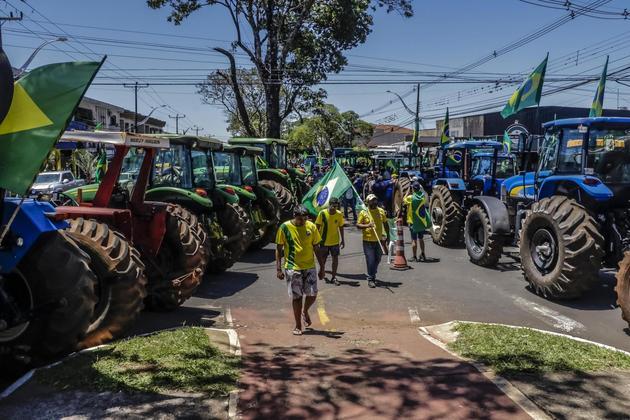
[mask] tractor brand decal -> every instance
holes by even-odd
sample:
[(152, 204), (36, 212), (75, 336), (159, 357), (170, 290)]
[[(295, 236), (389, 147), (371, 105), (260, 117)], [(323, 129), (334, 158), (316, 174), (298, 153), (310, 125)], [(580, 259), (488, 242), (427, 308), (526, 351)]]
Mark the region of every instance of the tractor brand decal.
[(583, 141), (582, 139), (575, 139), (567, 141), (567, 148), (573, 148), (582, 147)]
[(509, 196), (512, 197), (525, 197), (533, 194), (534, 190), (534, 188), (533, 184), (531, 185), (520, 185), (513, 188), (509, 191)]

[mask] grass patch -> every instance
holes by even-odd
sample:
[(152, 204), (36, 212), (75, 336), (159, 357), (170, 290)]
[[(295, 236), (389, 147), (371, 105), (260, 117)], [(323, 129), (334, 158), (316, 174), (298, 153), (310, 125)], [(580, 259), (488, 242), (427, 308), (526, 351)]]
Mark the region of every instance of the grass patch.
[(457, 340), (449, 345), (452, 350), (465, 357), (484, 363), (500, 374), (509, 376), (521, 373), (540, 374), (554, 372), (591, 372), (617, 370), (630, 370), (630, 356), (611, 350), (563, 337), (543, 333), (526, 328), (513, 328), (502, 326), (465, 323), (457, 323), (454, 328), (459, 334)]
[(210, 343), (204, 329), (187, 327), (171, 331), (162, 332), (151, 336), (128, 339), (94, 351), (80, 354), (52, 368), (38, 371), (36, 378), (38, 382), (62, 389), (75, 389), (101, 391), (150, 392), (173, 391), (201, 392), (210, 396), (224, 396), (236, 387), (239, 371), (240, 361), (238, 357), (224, 353)]

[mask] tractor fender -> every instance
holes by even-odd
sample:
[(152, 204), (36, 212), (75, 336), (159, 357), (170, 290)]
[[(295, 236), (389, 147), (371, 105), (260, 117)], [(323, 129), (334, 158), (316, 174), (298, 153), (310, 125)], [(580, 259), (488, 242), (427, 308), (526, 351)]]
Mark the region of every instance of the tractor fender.
[(6, 247), (0, 249), (0, 273), (9, 273), (16, 267), (23, 257), (27, 255), (30, 249), (37, 241), (40, 236), (47, 232), (66, 229), (69, 225), (66, 221), (54, 221), (55, 208), (48, 201), (38, 201), (30, 199), (26, 199), (20, 204), (20, 198), (5, 198), (4, 201), (2, 218), (0, 225), (4, 226), (18, 207), (19, 209), (11, 225), (9, 233), (9, 239)]
[(216, 187), (227, 193), (226, 189), (230, 188), (234, 191), (235, 191), (238, 196), (251, 201), (255, 201), (257, 197), (254, 193), (250, 192), (243, 188), (236, 186), (224, 184), (220, 184)]
[(213, 210), (213, 204), (212, 200), (206, 197), (203, 197), (195, 192), (185, 189), (173, 187), (157, 187), (147, 191), (145, 194), (145, 199), (152, 201), (173, 202), (171, 203), (181, 204), (185, 207), (190, 207), (191, 204), (203, 211)]
[(234, 193), (231, 193), (225, 189), (217, 187), (215, 190), (220, 197), (227, 203), (231, 204), (235, 204), (239, 203), (239, 196), (234, 189)]
[(260, 185), (258, 185), (255, 189), (257, 195), (266, 196), (264, 197), (270, 198), (275, 200), (276, 198), (274, 191), (270, 190), (270, 189)]
[(497, 198), (489, 196), (475, 196), (472, 200), (472, 204), (477, 204), (483, 207), (486, 212), (487, 213), (494, 233), (502, 235), (507, 235), (511, 232), (508, 212), (506, 207), (502, 201)]
[(584, 194), (580, 201), (584, 202), (586, 196), (592, 201), (599, 202), (605, 202), (613, 198), (614, 194), (608, 187), (597, 178), (585, 175), (553, 175), (546, 177), (542, 182), (538, 194), (538, 199), (549, 197), (558, 194), (560, 190), (574, 191), (579, 190), (579, 194)]
[(86, 202), (88, 203), (93, 201), (100, 184), (96, 183), (88, 184), (73, 188), (62, 193), (67, 196), (72, 198), (73, 200), (77, 201), (78, 197), (78, 191), (81, 190), (82, 202)]
[(268, 168), (266, 169), (259, 169), (257, 173), (260, 180), (272, 180), (282, 184), (286, 186), (289, 181), (289, 174), (277, 169), (272, 169)]
[(466, 191), (466, 186), (462, 178), (439, 178), (433, 181), (433, 187), (438, 185), (442, 185), (446, 186), (449, 190), (454, 191)]

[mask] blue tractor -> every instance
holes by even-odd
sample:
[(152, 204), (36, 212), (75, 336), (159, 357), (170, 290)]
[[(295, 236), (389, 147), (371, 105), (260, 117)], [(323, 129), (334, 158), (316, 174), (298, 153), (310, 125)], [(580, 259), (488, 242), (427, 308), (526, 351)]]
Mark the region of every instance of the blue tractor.
[[(67, 222), (54, 220), (55, 210), (51, 204), (30, 199), (12, 198), (0, 187), (0, 371), (4, 374), (21, 370), (25, 364), (41, 363), (51, 357), (74, 349), (87, 332), (94, 314), (96, 299), (93, 286), (96, 282), (96, 277), (89, 265), (91, 260), (66, 233)], [(11, 65), (0, 47), (0, 123), (5, 119), (10, 107), (14, 86)]]
[(503, 182), (500, 200), (485, 199), (488, 211), (483, 240), (485, 253), (489, 252), (488, 243), (498, 237), (518, 243), (522, 268), (526, 279), (535, 292), (549, 298), (574, 298), (580, 296), (597, 280), (600, 267), (619, 267), (616, 290), (625, 321), (630, 322), (630, 253), (626, 253), (630, 247), (630, 118), (613, 118), (600, 117), (557, 120), (545, 124), (545, 135), (537, 171), (518, 175)]
[(515, 164), (513, 155), (504, 153), (502, 142), (486, 140), (471, 140), (452, 143), (441, 149), (438, 157), (439, 163), (435, 170), (436, 177), (432, 182), (432, 192), (429, 206), (432, 222), (432, 236), (434, 243), (443, 246), (454, 246), (462, 243), (465, 224), (471, 219), (467, 213), (475, 214), (481, 203), (479, 198), (487, 196), (498, 196), (504, 179), (515, 174)]

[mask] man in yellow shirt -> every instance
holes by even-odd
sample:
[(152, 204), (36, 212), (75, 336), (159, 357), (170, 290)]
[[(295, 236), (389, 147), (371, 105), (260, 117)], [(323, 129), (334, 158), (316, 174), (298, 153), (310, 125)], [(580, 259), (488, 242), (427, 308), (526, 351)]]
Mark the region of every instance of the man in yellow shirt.
[(368, 279), (368, 286), (372, 288), (376, 287), (376, 276), (378, 267), (383, 253), (381, 249), (387, 249), (387, 241), (389, 241), (389, 232), (386, 213), (384, 209), (378, 207), (378, 198), (373, 194), (369, 194), (366, 199), (368, 209), (362, 210), (358, 217), (357, 226), (363, 233), (363, 248), (366, 260)]
[[(311, 321), (308, 311), (316, 299), (318, 290), (317, 283), (317, 275), (315, 267), (315, 253), (321, 241), (321, 237), (315, 224), (307, 220), (308, 211), (303, 206), (299, 206), (294, 210), (294, 218), (280, 225), (276, 238), (276, 257), (277, 277), (281, 280), (286, 278), (288, 293), (291, 298), (295, 321), (294, 335), (302, 335), (302, 317), (306, 327), (310, 327)], [(281, 263), (284, 257), (284, 265)]]
[(340, 210), (340, 203), (338, 198), (334, 197), (329, 200), (329, 208), (321, 211), (318, 215), (315, 223), (322, 238), (322, 241), (318, 255), (320, 267), (319, 274), (319, 279), (325, 279), (325, 266), (327, 259), (329, 253), (332, 257), (332, 263), (331, 282), (337, 286), (341, 285), (336, 278), (340, 251), (345, 246), (344, 229), (345, 220)]
[[(412, 244), (412, 255), (411, 262), (426, 261), (424, 241), (424, 236), (430, 220), (426, 207), (426, 194), (420, 183), (416, 181), (412, 185), (412, 193), (407, 195), (403, 200), (404, 206), (401, 210), (406, 214), (406, 222), (409, 227)], [(417, 250), (419, 244), (421, 252), (420, 259), (417, 258)]]

